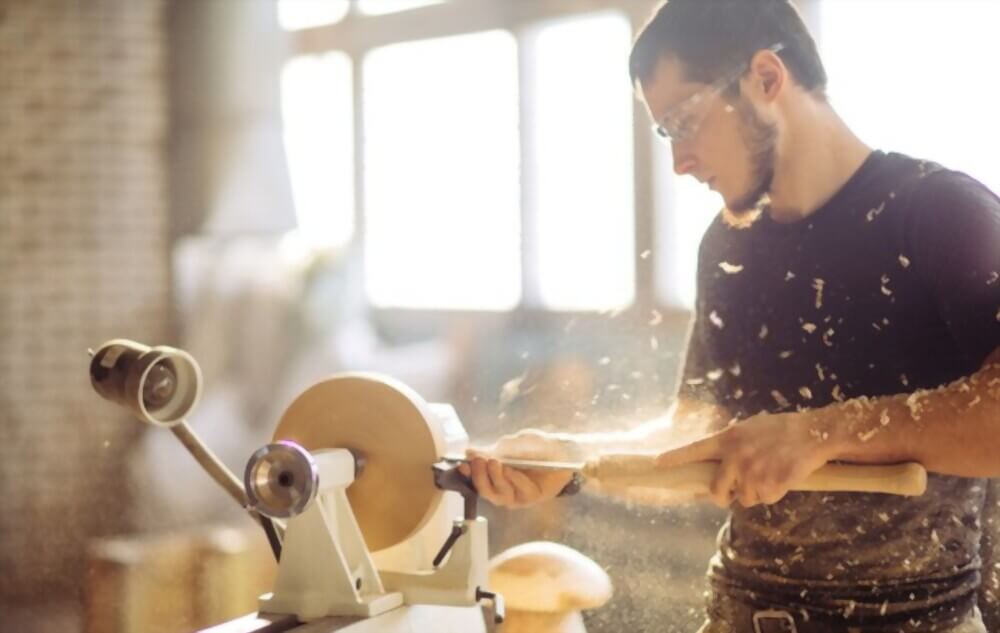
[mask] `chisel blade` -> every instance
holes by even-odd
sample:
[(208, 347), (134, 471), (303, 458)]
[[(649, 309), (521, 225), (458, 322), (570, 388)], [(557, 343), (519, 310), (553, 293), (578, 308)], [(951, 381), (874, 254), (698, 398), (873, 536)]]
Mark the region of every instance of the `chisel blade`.
[[(526, 470), (547, 470), (570, 471), (581, 471), (584, 467), (584, 462), (568, 462), (541, 460), (513, 459), (512, 458), (495, 458), (502, 464), (509, 467)], [(443, 459), (448, 462), (459, 463), (467, 463), (470, 461), (468, 457), (451, 456), (447, 456)], [(483, 458), (489, 458), (487, 455)]]

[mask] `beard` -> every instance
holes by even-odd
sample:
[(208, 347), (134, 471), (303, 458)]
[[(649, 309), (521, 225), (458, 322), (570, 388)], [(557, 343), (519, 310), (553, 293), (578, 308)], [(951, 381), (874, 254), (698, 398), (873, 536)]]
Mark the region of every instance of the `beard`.
[(736, 103), (736, 109), (740, 117), (742, 139), (749, 153), (750, 165), (750, 185), (746, 192), (732, 200), (727, 200), (725, 213), (734, 225), (742, 225), (752, 221), (758, 217), (762, 207), (767, 204), (767, 195), (771, 187), (774, 176), (777, 132), (777, 126), (764, 120), (753, 108), (749, 101), (741, 96)]

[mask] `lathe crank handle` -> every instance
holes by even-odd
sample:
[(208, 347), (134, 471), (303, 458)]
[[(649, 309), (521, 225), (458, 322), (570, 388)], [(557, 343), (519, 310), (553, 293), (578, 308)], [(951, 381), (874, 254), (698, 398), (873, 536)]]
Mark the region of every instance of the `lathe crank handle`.
[(466, 530), (462, 521), (456, 521), (453, 525), (452, 529), (444, 544), (436, 555), (432, 562), (433, 568), (438, 568), (444, 560), (449, 552), (455, 545), (460, 537), (465, 534)]
[(495, 624), (502, 624), (505, 618), (505, 603), (501, 594), (482, 590), (478, 586), (476, 589), (476, 598), (477, 602), (484, 600), (489, 600), (492, 604)]

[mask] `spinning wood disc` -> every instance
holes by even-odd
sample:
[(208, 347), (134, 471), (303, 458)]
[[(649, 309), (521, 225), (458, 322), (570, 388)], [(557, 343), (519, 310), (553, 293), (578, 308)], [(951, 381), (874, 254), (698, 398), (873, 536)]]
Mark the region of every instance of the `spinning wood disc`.
[(400, 383), (372, 374), (351, 373), (338, 375), (310, 387), (291, 404), (282, 417), (274, 434), (274, 440), (291, 440), (311, 451), (336, 448), (349, 449), (363, 460), (363, 469), (346, 492), (369, 550), (374, 552), (399, 543), (411, 536), (426, 523), (441, 501), (441, 491), (434, 486), (431, 465), (444, 456), (445, 446), (443, 432), (427, 405), (416, 393)]

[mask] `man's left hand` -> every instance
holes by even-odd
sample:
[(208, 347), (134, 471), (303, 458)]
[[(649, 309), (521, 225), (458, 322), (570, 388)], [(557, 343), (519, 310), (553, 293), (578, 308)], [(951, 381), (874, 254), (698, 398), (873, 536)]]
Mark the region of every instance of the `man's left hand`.
[(660, 454), (657, 459), (658, 466), (665, 468), (701, 461), (719, 461), (720, 465), (711, 486), (711, 500), (721, 507), (727, 507), (735, 500), (745, 507), (775, 503), (785, 496), (790, 489), (828, 461), (835, 458), (837, 451), (826, 425), (808, 411), (777, 414), (758, 414), (692, 443)]

